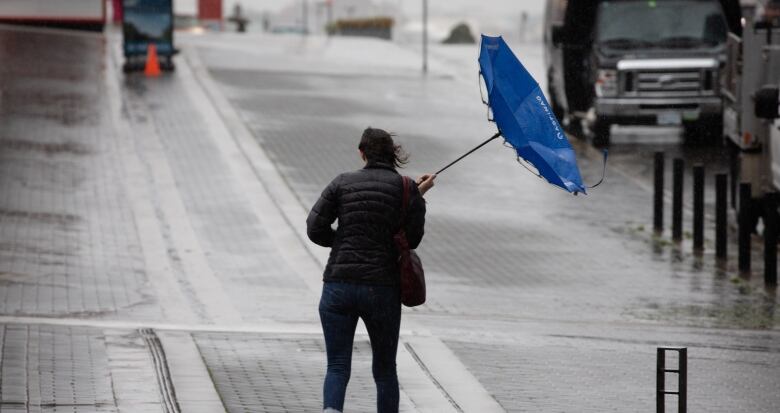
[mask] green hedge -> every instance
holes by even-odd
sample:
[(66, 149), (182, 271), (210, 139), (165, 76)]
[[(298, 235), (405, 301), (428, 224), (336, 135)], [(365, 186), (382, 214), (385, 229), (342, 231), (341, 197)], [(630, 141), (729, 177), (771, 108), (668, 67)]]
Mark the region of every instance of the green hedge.
[(365, 30), (390, 30), (394, 25), (394, 19), (389, 17), (376, 17), (372, 18), (348, 19), (341, 19), (329, 24), (326, 28), (327, 32), (333, 34), (337, 34), (344, 31)]

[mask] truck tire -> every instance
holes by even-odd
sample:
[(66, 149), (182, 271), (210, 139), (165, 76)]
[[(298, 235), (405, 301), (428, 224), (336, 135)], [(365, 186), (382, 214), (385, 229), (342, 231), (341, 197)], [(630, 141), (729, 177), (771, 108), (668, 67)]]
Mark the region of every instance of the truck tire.
[(686, 144), (717, 146), (721, 145), (724, 141), (723, 136), (723, 123), (722, 118), (705, 118), (698, 121), (684, 125), (684, 139)]

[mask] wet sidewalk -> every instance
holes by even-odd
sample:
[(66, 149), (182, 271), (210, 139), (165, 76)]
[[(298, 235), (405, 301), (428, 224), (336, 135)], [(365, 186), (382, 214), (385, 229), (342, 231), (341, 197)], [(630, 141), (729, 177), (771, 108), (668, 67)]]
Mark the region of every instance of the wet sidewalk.
[[(492, 133), (474, 86), (440, 63), (426, 79), (416, 73), (416, 54), (390, 43), (364, 40), (221, 35), (181, 36), (177, 72), (154, 79), (123, 75), (117, 34), (80, 35), (0, 28), (0, 245), (1, 411), (285, 412), (318, 411), (325, 356), (316, 310), (321, 270), (327, 252), (305, 240), (304, 217), (321, 190), (337, 173), (361, 166), (354, 147), (361, 130), (368, 125), (394, 130), (412, 155), (410, 176), (435, 168)], [(649, 411), (654, 403), (655, 346), (688, 345), (691, 359), (690, 407), (706, 412), (776, 412), (780, 398), (771, 390), (780, 379), (776, 296), (754, 280), (734, 279), (730, 268), (717, 269), (710, 256), (694, 257), (686, 248), (660, 243), (641, 227), (649, 216), (650, 194), (623, 174), (610, 174), (608, 184), (586, 197), (574, 198), (546, 187), (514, 162), (509, 150), (495, 145), (441, 176), (430, 196), (426, 239), (420, 249), (428, 273), (429, 303), (405, 312), (398, 359), (403, 411)], [(372, 412), (374, 401), (367, 336), (358, 333), (346, 411)], [(577, 143), (585, 176), (598, 175), (599, 160)], [(350, 55), (350, 50), (371, 50), (367, 56)]]

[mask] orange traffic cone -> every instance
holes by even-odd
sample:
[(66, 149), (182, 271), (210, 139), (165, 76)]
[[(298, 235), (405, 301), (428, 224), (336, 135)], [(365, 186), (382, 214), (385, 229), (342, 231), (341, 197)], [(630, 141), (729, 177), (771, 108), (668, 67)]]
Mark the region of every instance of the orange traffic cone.
[(150, 43), (147, 48), (147, 58), (144, 72), (147, 77), (155, 77), (160, 76), (161, 72), (156, 49), (156, 44)]

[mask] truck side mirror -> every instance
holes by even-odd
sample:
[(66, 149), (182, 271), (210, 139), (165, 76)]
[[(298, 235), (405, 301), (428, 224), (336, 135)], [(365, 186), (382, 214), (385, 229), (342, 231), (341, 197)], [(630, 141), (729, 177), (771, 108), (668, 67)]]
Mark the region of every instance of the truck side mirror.
[(565, 29), (563, 25), (559, 24), (553, 24), (551, 27), (551, 42), (555, 47), (559, 47), (565, 40)]
[(777, 86), (764, 86), (756, 92), (754, 97), (755, 109), (755, 116), (759, 118), (768, 119), (777, 119), (780, 115), (780, 88)]

